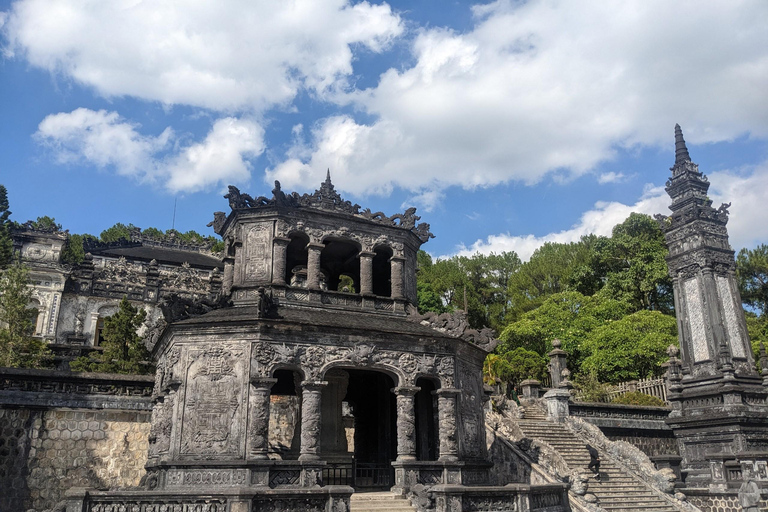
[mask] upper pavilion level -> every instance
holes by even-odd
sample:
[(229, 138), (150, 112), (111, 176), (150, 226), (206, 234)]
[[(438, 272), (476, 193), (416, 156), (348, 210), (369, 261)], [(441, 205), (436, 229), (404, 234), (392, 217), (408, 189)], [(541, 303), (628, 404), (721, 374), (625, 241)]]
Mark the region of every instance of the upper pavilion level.
[(420, 218), (411, 207), (403, 213), (388, 216), (381, 212), (373, 212), (343, 199), (335, 190), (329, 172), (321, 187), (312, 194), (284, 193), (276, 180), (271, 197), (252, 197), (231, 186), (225, 198), (229, 200), (231, 213), (216, 212), (214, 220), (210, 225), (225, 241), (223, 293), (230, 293), (235, 305), (255, 304), (259, 301), (260, 289), (267, 290), (283, 304), (292, 303), (331, 308), (338, 307), (405, 314), (408, 304), (416, 305), (416, 269), (417, 253), (421, 245), (433, 237), (426, 223), (416, 224)]

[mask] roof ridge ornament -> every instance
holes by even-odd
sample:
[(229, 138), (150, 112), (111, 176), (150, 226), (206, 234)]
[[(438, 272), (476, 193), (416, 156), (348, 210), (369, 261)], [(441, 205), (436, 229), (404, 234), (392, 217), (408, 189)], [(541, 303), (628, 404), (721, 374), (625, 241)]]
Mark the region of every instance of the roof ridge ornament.
[[(382, 212), (372, 212), (367, 208), (361, 212), (359, 205), (343, 199), (336, 190), (331, 180), (330, 170), (328, 168), (325, 180), (317, 190), (311, 194), (299, 195), (296, 191), (289, 194), (283, 192), (279, 181), (275, 180), (275, 187), (272, 191), (273, 197), (260, 196), (255, 199), (248, 194), (240, 192), (238, 188), (232, 185), (228, 185), (228, 193), (223, 197), (228, 199), (231, 210), (237, 210), (273, 206), (296, 208), (314, 208), (323, 210), (340, 212), (370, 221), (411, 231), (424, 243), (435, 236), (430, 232), (430, 227), (428, 223), (415, 224), (421, 217), (415, 214), (416, 208), (412, 207), (401, 213), (388, 216)], [(215, 212), (213, 221), (207, 225), (213, 227), (215, 232), (222, 235), (227, 218), (223, 212)]]

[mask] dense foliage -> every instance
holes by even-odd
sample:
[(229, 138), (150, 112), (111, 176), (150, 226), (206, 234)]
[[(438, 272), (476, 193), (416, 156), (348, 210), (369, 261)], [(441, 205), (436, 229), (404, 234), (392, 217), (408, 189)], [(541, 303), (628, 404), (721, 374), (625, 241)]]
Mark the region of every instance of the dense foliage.
[[(521, 353), (532, 354), (544, 361), (553, 339), (558, 338), (569, 355), (569, 366), (576, 379), (589, 377), (597, 382), (614, 382), (660, 375), (668, 345), (677, 343), (676, 323), (673, 315), (673, 293), (665, 259), (667, 251), (663, 235), (657, 224), (649, 216), (632, 213), (624, 222), (614, 227), (611, 237), (586, 236), (574, 243), (546, 243), (535, 251), (529, 261), (522, 263), (514, 253), (507, 253), (433, 260), (425, 253), (419, 253), (418, 295), (420, 311), (466, 311), (470, 325), (474, 327), (490, 326), (496, 329), (502, 342), (486, 363), (485, 381), (505, 387), (538, 374), (538, 366), (520, 362)], [(512, 359), (520, 369), (512, 369)]]
[(653, 406), (662, 407), (666, 405), (664, 401), (657, 397), (640, 392), (635, 391), (625, 393), (611, 400), (611, 403), (625, 405), (648, 406)]
[(104, 319), (104, 328), (102, 332), (103, 341), (100, 345), (104, 352), (94, 352), (89, 356), (82, 356), (71, 363), (70, 368), (75, 371), (83, 371), (128, 374), (141, 374), (152, 373), (153, 369), (149, 362), (151, 357), (144, 344), (137, 332), (146, 318), (146, 311), (132, 305), (127, 299), (123, 298), (116, 313)]
[(26, 367), (39, 368), (44, 367), (51, 361), (51, 355), (45, 342), (38, 338), (33, 338), (34, 330), (34, 320), (38, 314), (37, 310), (29, 307), (31, 300), (31, 289), (29, 285), (28, 269), (20, 264), (13, 264), (0, 272), (0, 366), (7, 367)]

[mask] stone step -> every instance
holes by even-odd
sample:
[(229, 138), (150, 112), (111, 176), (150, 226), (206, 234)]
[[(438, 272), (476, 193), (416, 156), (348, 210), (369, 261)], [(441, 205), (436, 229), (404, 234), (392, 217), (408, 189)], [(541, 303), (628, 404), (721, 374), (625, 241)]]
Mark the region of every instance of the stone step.
[[(636, 480), (634, 476), (627, 474), (626, 470), (611, 461), (602, 460), (600, 470), (601, 480), (597, 480), (593, 477), (589, 478), (589, 491), (597, 497), (599, 506), (608, 512), (637, 512), (641, 510), (655, 512), (677, 512), (676, 508), (658, 496), (642, 482)], [(545, 442), (554, 448), (571, 468), (583, 468), (587, 473), (590, 460), (585, 444), (564, 426), (547, 420), (543, 414), (531, 415), (526, 410), (526, 418), (517, 422), (526, 437)]]
[(403, 497), (384, 490), (384, 492), (364, 492), (351, 494), (349, 512), (414, 512), (415, 509), (411, 506), (408, 500)]

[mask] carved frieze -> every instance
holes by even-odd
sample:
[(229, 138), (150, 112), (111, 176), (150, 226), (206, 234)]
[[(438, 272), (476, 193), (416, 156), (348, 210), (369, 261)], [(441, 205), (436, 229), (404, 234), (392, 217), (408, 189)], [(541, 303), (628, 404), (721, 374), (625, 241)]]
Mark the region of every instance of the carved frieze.
[(243, 349), (236, 345), (216, 345), (189, 349), (187, 356), (188, 365), (185, 391), (180, 454), (185, 455), (212, 458), (230, 457), (238, 455), (241, 437), (243, 408)]

